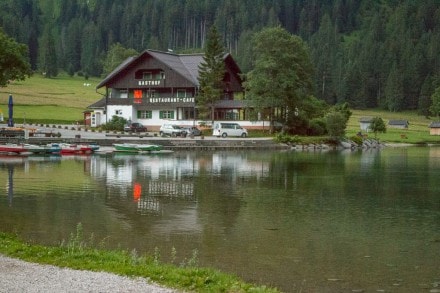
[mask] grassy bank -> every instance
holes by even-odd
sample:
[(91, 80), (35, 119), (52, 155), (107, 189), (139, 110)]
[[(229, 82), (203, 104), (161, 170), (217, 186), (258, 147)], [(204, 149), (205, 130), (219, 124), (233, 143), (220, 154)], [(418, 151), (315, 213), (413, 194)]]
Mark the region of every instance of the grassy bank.
[(32, 262), (76, 269), (94, 271), (104, 271), (126, 276), (145, 277), (158, 284), (171, 288), (194, 292), (279, 292), (278, 290), (262, 286), (258, 286), (244, 282), (237, 277), (220, 272), (213, 269), (197, 267), (197, 254), (185, 263), (178, 265), (160, 263), (159, 254), (152, 256), (140, 256), (134, 251), (129, 252), (124, 250), (114, 251), (89, 247), (85, 242), (81, 241), (80, 230), (67, 242), (63, 245), (50, 247), (26, 243), (11, 234), (0, 233), (0, 253), (9, 256)]
[[(377, 134), (377, 139), (378, 139), (384, 142), (397, 143), (401, 143), (424, 144), (429, 143), (440, 144), (440, 136), (434, 136), (430, 135), (429, 124), (436, 119), (432, 118), (427, 118), (412, 111), (398, 112), (391, 112), (375, 109), (373, 110), (352, 110), (353, 113), (348, 123), (346, 131), (346, 136), (349, 137), (355, 135), (360, 131), (359, 119), (362, 117), (379, 117), (383, 119), (387, 127), (386, 132)], [(387, 125), (389, 120), (409, 120), (409, 129), (400, 129), (392, 128)], [(374, 133), (369, 132), (367, 133), (363, 133), (368, 135), (368, 137), (375, 138)]]
[(91, 104), (99, 100), (102, 96), (96, 92), (96, 86), (101, 80), (93, 77), (85, 81), (84, 77), (71, 77), (64, 75), (54, 78), (48, 79), (36, 74), (25, 81), (16, 81), (4, 88), (0, 88), (0, 108), (6, 120), (8, 116), (8, 103), (9, 95), (12, 94), (14, 103), (14, 121), (17, 123), (23, 123), (23, 121), (35, 123), (53, 123), (70, 124), (75, 121), (83, 121), (83, 111)]

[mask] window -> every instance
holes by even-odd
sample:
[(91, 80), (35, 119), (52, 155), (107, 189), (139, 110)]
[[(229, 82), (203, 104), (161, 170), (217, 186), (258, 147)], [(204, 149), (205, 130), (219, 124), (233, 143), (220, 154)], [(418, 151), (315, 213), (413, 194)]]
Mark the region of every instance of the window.
[(137, 111), (137, 118), (140, 119), (152, 119), (152, 111), (146, 110), (139, 110), (141, 111)]
[(182, 98), (186, 97), (186, 90), (184, 89), (178, 89), (177, 92), (177, 96), (178, 98)]
[(122, 110), (121, 109), (117, 109), (116, 111), (115, 109), (115, 115), (122, 115)]
[(150, 72), (143, 72), (143, 75), (142, 79), (145, 80), (152, 80), (152, 73)]
[(155, 75), (155, 78), (156, 80), (160, 80), (165, 79), (165, 75), (163, 71), (159, 71), (161, 72), (157, 72)]
[(156, 91), (154, 90), (150, 90), (147, 92), (147, 96), (150, 97), (155, 97), (156, 95)]
[(134, 97), (135, 99), (139, 99), (142, 98), (143, 94), (142, 90), (134, 90)]
[(128, 98), (128, 94), (127, 90), (121, 90), (120, 93), (120, 98)]
[(159, 118), (162, 119), (174, 119), (174, 111), (166, 110), (164, 110), (159, 112)]

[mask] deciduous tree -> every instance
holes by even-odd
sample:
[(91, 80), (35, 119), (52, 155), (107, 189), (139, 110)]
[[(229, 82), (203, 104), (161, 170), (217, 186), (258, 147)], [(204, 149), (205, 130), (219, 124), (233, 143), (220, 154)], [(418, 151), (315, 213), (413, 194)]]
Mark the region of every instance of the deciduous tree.
[(28, 77), (32, 74), (31, 67), (28, 61), (28, 50), (26, 45), (18, 43), (13, 39), (9, 37), (0, 28), (0, 87), (4, 87), (12, 80), (23, 80)]
[(255, 63), (254, 68), (247, 75), (247, 80), (244, 85), (247, 91), (247, 98), (252, 101), (257, 110), (270, 109), (269, 119), (273, 128), (275, 118), (283, 123), (288, 123), (296, 113), (301, 110), (301, 103), (312, 91), (312, 80), (313, 68), (310, 60), (308, 48), (300, 37), (292, 35), (286, 30), (280, 27), (270, 27), (262, 30), (254, 35), (253, 42), (253, 58)]
[(112, 45), (110, 49), (102, 62), (104, 75), (106, 75), (113, 71), (116, 67), (120, 65), (123, 61), (132, 56), (136, 56), (138, 54), (137, 50), (124, 48), (120, 43), (115, 43), (117, 44)]
[(385, 133), (386, 131), (386, 127), (384, 122), (382, 118), (378, 117), (374, 117), (371, 122), (370, 129), (372, 130), (375, 135), (375, 137), (377, 137), (377, 133), (380, 132)]

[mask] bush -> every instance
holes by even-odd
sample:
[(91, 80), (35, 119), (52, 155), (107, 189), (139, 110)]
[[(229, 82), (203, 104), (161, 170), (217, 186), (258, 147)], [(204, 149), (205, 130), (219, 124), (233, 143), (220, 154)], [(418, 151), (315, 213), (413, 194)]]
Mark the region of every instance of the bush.
[(323, 135), (327, 133), (326, 128), (326, 123), (323, 118), (314, 118), (316, 119), (312, 119), (309, 124), (309, 135), (318, 136), (319, 136)]
[(124, 127), (127, 123), (127, 121), (125, 118), (117, 116), (113, 116), (112, 119), (112, 120), (101, 126), (104, 130), (109, 131), (123, 131)]
[(300, 143), (301, 141), (301, 139), (297, 136), (292, 136), (282, 133), (278, 133), (275, 137), (275, 141), (279, 143), (294, 144)]
[(361, 144), (362, 146), (363, 140), (360, 136), (356, 135), (352, 136), (349, 139), (355, 143), (360, 146)]

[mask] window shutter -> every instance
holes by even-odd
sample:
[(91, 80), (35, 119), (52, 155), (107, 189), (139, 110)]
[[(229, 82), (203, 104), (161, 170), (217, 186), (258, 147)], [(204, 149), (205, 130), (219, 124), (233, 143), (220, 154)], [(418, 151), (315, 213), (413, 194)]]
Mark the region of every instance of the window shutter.
[(171, 111), (170, 114), (170, 118), (173, 119), (174, 119), (174, 111)]
[(137, 117), (138, 119), (141, 118), (141, 111), (137, 111)]
[(163, 119), (163, 111), (160, 111), (159, 114), (159, 118), (162, 119)]

